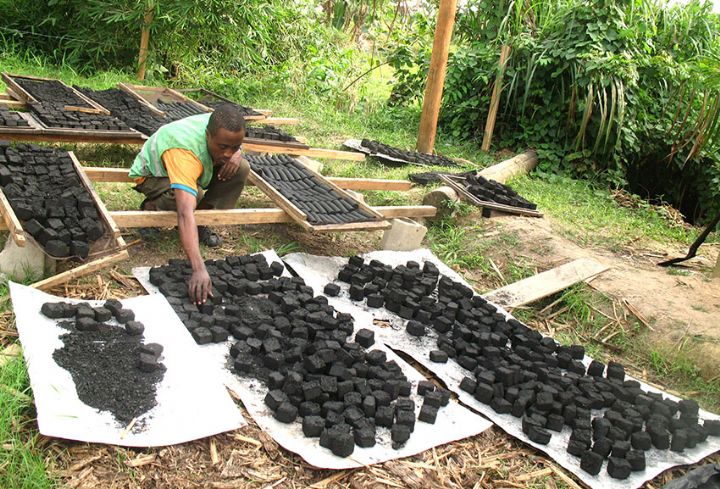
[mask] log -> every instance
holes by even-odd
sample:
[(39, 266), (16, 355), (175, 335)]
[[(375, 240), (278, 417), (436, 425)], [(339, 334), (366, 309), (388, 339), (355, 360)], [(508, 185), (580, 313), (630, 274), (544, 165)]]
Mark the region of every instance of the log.
[(431, 154), (433, 151), (444, 85), (450, 44), (455, 19), (457, 0), (440, 0), (440, 2), (430, 63), (425, 90), (417, 144), (417, 151)]
[(423, 200), (423, 204), (432, 206), (437, 208), (436, 218), (442, 218), (447, 217), (452, 214), (452, 205), (460, 200), (457, 192), (452, 188), (448, 186), (441, 186), (426, 194)]
[(505, 183), (510, 179), (515, 176), (528, 173), (536, 167), (538, 162), (537, 153), (533, 150), (529, 150), (521, 154), (480, 171), (479, 174), (484, 177), (501, 183)]

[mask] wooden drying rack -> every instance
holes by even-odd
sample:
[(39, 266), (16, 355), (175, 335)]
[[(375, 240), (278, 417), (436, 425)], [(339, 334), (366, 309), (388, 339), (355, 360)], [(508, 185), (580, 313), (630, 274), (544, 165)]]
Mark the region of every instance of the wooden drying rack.
[(461, 180), (461, 178), (443, 174), (439, 174), (440, 179), (457, 192), (459, 196), (477, 206), (510, 214), (523, 215), (531, 217), (543, 217), (543, 214), (536, 210), (523, 208), (482, 200), (467, 191), (464, 185), (460, 184), (457, 180)]
[[(78, 277), (88, 274), (117, 262), (127, 259), (129, 255), (126, 248), (126, 244), (121, 235), (119, 227), (94, 189), (89, 179), (73, 152), (68, 152), (74, 167), (83, 186), (90, 194), (99, 212), (105, 231), (106, 240), (99, 251), (97, 241), (91, 244), (91, 255), (102, 255), (93, 260), (35, 283), (31, 286), (41, 289), (48, 289)], [(28, 240), (34, 241), (31, 237), (27, 236), (2, 190), (0, 190), (0, 210), (5, 224), (10, 232), (10, 236), (20, 248), (27, 245)]]
[(2, 79), (15, 95), (26, 104), (28, 102), (37, 102), (39, 101), (23, 88), (15, 79), (26, 79), (38, 81), (53, 82), (57, 82), (61, 84), (79, 98), (91, 107), (84, 107), (68, 105), (63, 106), (65, 110), (83, 112), (93, 114), (99, 114), (110, 115), (110, 111), (72, 87), (59, 80), (26, 75), (18, 75), (6, 73), (2, 73)]

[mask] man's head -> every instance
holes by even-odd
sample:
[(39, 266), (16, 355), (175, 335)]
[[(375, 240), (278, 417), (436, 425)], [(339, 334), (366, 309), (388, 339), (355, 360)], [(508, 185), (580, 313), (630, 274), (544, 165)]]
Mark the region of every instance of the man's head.
[(217, 166), (225, 164), (241, 147), (245, 134), (245, 121), (243, 116), (237, 106), (227, 103), (217, 107), (211, 115), (208, 124), (206, 131), (206, 137), (208, 149), (213, 161), (213, 164)]

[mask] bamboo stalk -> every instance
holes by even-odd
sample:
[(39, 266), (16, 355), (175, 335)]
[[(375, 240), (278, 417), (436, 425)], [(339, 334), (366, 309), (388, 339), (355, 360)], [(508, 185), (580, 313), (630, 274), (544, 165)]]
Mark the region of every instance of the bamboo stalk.
[(511, 51), (511, 46), (504, 44), (501, 48), (498, 71), (496, 77), (492, 93), (488, 117), (486, 121), (483, 142), (481, 148), (484, 151), (488, 151), (490, 147), (501, 96), (503, 79), (506, 65)]
[(150, 25), (152, 22), (154, 14), (154, 9), (152, 3), (149, 3), (143, 19), (143, 25), (141, 35), (139, 54), (139, 59), (137, 75), (138, 80), (144, 80), (145, 76), (150, 30)]

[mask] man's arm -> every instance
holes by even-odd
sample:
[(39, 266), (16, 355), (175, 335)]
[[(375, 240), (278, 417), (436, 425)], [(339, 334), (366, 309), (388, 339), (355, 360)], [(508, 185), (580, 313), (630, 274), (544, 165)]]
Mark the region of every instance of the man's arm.
[(184, 190), (176, 189), (174, 192), (176, 201), (178, 220), (178, 226), (181, 244), (191, 264), (192, 274), (188, 284), (188, 296), (192, 302), (199, 305), (205, 303), (208, 297), (212, 297), (212, 283), (200, 252), (197, 227), (194, 215), (196, 204), (196, 197)]

